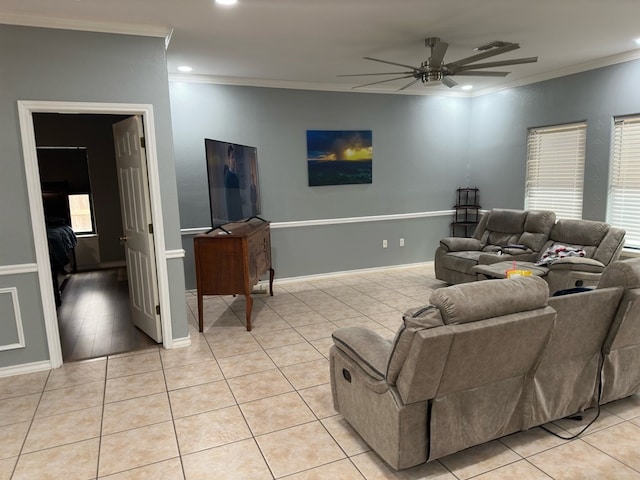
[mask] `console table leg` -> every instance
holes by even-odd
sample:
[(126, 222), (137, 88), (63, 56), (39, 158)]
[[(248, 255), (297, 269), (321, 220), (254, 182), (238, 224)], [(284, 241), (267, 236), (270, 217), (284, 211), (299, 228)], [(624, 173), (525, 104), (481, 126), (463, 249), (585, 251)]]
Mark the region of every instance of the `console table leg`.
[(246, 330), (250, 332), (252, 328), (251, 323), (251, 314), (252, 310), (253, 300), (250, 294), (246, 295), (245, 294), (246, 302)]
[(197, 296), (198, 304), (198, 314), (199, 328), (199, 332), (203, 332), (203, 296), (202, 294), (198, 292)]
[(269, 271), (270, 271), (269, 286), (270, 292), (270, 296), (273, 296), (273, 283), (275, 272), (273, 268), (270, 268)]

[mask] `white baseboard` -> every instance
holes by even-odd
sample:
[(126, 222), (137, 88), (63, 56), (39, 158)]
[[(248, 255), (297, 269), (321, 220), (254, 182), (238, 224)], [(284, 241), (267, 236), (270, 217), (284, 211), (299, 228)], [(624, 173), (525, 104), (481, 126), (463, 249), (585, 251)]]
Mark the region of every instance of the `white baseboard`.
[(184, 337), (172, 340), (171, 349), (182, 348), (187, 347), (191, 345), (191, 341), (190, 336), (186, 336), (188, 337)]
[(52, 363), (48, 360), (46, 361), (36, 362), (0, 368), (0, 377), (7, 377), (17, 375), (32, 373), (48, 370), (52, 370)]
[[(407, 268), (424, 266), (425, 267), (433, 266), (434, 262), (433, 261), (408, 264), (376, 267), (360, 269), (308, 275), (304, 276), (275, 279), (273, 284), (282, 284), (296, 282), (300, 281), (328, 279), (352, 275), (366, 274), (386, 272)], [(258, 286), (268, 285), (268, 280), (265, 280), (258, 283)]]

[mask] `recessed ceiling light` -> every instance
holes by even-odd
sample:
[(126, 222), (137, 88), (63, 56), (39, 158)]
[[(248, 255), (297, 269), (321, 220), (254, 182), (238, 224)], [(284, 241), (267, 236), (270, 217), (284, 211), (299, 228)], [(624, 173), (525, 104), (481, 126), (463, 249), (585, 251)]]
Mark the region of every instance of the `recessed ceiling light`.
[(178, 71), (186, 73), (190, 72), (193, 70), (192, 67), (188, 66), (178, 66), (177, 69)]
[(634, 41), (636, 44), (640, 46), (640, 38), (636, 38)]
[(237, 2), (237, 0), (215, 0), (215, 3), (221, 5), (229, 6), (231, 5), (235, 5)]
[(460, 88), (463, 90), (470, 90), (474, 87), (471, 85), (464, 85)]

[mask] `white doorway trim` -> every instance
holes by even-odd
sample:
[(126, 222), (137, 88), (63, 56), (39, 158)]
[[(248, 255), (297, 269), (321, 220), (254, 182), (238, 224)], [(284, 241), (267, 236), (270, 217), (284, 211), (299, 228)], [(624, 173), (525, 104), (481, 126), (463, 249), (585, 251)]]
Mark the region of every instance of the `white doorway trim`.
[(172, 337), (171, 316), (167, 261), (167, 254), (165, 245), (159, 174), (153, 106), (149, 104), (132, 104), (42, 101), (17, 101), (29, 201), (38, 275), (51, 368), (59, 368), (63, 363), (61, 344), (54, 295), (51, 287), (52, 277), (49, 256), (36, 147), (33, 113), (53, 113), (142, 115), (146, 139), (146, 153), (151, 211), (154, 225), (154, 240), (163, 342), (164, 348), (172, 348)]

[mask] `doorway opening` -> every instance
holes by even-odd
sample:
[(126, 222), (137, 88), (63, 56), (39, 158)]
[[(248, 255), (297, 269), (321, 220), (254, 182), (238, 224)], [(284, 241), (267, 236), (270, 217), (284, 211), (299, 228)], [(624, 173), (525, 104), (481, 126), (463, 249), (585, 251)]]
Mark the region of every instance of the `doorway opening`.
[[(60, 367), (63, 362), (60, 332), (52, 283), (52, 271), (49, 259), (49, 255), (36, 146), (41, 140), (41, 131), (35, 127), (39, 114), (78, 115), (86, 120), (92, 115), (116, 117), (114, 123), (119, 119), (137, 116), (145, 127), (144, 185), (148, 188), (143, 194), (146, 198), (149, 216), (153, 218), (153, 229), (156, 233), (148, 236), (152, 247), (150, 261), (156, 266), (151, 282), (156, 286), (158, 305), (153, 309), (157, 312), (166, 312), (162, 316), (158, 313), (158, 323), (163, 346), (170, 349), (172, 343), (168, 278), (163, 232), (164, 232), (160, 195), (157, 154), (155, 144), (155, 130), (152, 105), (124, 104), (96, 104), (90, 103), (19, 101), (18, 105), (32, 224), (37, 265), (45, 324), (52, 368)], [(115, 277), (122, 277), (122, 270), (116, 270)], [(113, 136), (108, 139), (113, 149)], [(77, 129), (88, 128), (81, 124)], [(114, 270), (123, 266), (113, 265)]]
[(157, 344), (143, 332), (135, 327), (131, 316), (128, 274), (122, 242), (122, 214), (112, 125), (130, 117), (121, 115), (34, 113), (33, 118), (37, 145), (38, 165), (49, 248), (63, 359), (65, 363), (145, 348)]

